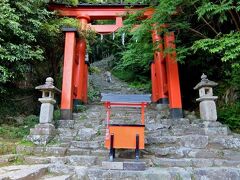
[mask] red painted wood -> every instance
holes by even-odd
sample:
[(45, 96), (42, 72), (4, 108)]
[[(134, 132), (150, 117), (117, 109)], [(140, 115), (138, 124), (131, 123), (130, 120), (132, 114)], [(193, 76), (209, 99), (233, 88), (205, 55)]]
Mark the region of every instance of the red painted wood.
[(97, 32), (102, 34), (106, 34), (117, 31), (121, 26), (113, 25), (90, 25), (91, 29)]
[(80, 67), (79, 57), (80, 55), (80, 44), (81, 42), (79, 38), (76, 41), (75, 59), (74, 64), (74, 72), (73, 76), (74, 80), (74, 84), (73, 82), (74, 88), (73, 99), (77, 99), (77, 95), (79, 86)]
[(83, 95), (82, 99), (84, 103), (87, 103), (88, 97), (88, 66), (86, 63), (84, 66), (84, 74), (83, 89)]
[(180, 87), (179, 77), (178, 66), (176, 59), (176, 48), (175, 41), (174, 32), (167, 32), (169, 33), (165, 33), (164, 37), (165, 49), (169, 49), (170, 51), (166, 56), (166, 68), (168, 85), (169, 103), (170, 108), (182, 108), (181, 96)]
[(157, 47), (158, 49), (155, 51), (154, 56), (155, 70), (156, 76), (156, 80), (158, 85), (157, 90), (158, 97), (156, 98), (162, 99), (167, 98), (166, 81), (167, 81), (166, 78), (165, 61), (164, 62), (163, 50), (162, 39), (160, 35), (158, 34), (156, 30), (154, 30), (153, 32), (152, 30), (152, 35), (153, 43), (157, 43), (158, 44)]
[(72, 87), (73, 81), (73, 69), (75, 53), (75, 43), (76, 45), (75, 36), (75, 32), (66, 32), (65, 35), (65, 47), (64, 56), (63, 75), (62, 89), (61, 104), (61, 109), (65, 109), (71, 110), (73, 106), (73, 101), (72, 103), (73, 95), (73, 85)]
[[(85, 102), (84, 99), (84, 92), (85, 94), (84, 87), (85, 81), (87, 81), (86, 77), (85, 76), (86, 72), (85, 68), (85, 64), (86, 46), (86, 40), (82, 38), (80, 38), (77, 43), (78, 43), (78, 62), (79, 62), (77, 70), (77, 75), (75, 76), (79, 77), (77, 79), (77, 94), (76, 99), (81, 100), (79, 101)], [(79, 20), (81, 24), (81, 29), (84, 31), (87, 27), (88, 18), (84, 17), (82, 17)]]
[[(51, 10), (56, 10), (61, 16), (74, 17), (79, 17), (84, 15), (88, 15), (91, 19), (92, 20), (98, 20), (111, 19), (115, 19), (116, 17), (120, 17), (126, 15), (126, 13), (134, 13), (138, 10), (142, 10), (144, 8), (134, 8), (114, 7), (67, 7), (60, 5), (50, 5), (49, 8)], [(154, 10), (153, 8), (146, 8), (143, 16), (146, 18), (151, 16), (153, 14)]]
[(155, 66), (154, 61), (151, 65), (151, 74), (152, 88), (152, 102), (157, 102), (159, 98), (158, 92), (157, 81), (156, 77)]

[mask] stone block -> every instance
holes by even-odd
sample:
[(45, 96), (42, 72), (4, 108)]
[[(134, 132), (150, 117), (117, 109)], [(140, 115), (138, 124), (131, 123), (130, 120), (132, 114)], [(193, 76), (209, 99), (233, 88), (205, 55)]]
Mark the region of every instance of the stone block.
[(164, 136), (152, 137), (150, 134), (147, 138), (147, 143), (150, 144), (172, 144), (177, 142), (177, 137), (175, 136)]
[(214, 101), (212, 100), (206, 100), (201, 102), (200, 103), (200, 115), (201, 119), (209, 121), (215, 121), (217, 120), (217, 116), (216, 105)]
[(87, 140), (85, 141), (90, 140), (97, 134), (97, 131), (92, 128), (83, 128), (79, 130), (76, 138), (78, 138), (80, 140)]
[(30, 180), (39, 179), (44, 175), (46, 174), (48, 169), (48, 165), (29, 165), (27, 166), (10, 166), (4, 169), (7, 170), (5, 171), (7, 172), (0, 175), (0, 179), (26, 179)]
[(67, 153), (67, 155), (90, 155), (91, 154), (91, 150), (78, 148), (68, 148)]
[(144, 171), (146, 168), (146, 163), (144, 162), (139, 161), (131, 162), (125, 161), (127, 162), (123, 162), (123, 168), (124, 170), (133, 171)]
[(72, 179), (72, 175), (61, 175), (61, 176), (47, 177), (47, 180), (71, 180)]
[(47, 124), (39, 124), (35, 125), (35, 128), (31, 128), (30, 131), (30, 135), (50, 135), (54, 136), (56, 134), (56, 130), (53, 124), (49, 124), (49, 123)]
[(91, 149), (99, 149), (101, 147), (101, 143), (102, 143), (104, 142), (94, 141), (72, 141), (71, 148), (76, 148)]
[(197, 180), (204, 180), (202, 179), (211, 180), (236, 180), (240, 179), (240, 169), (238, 168), (230, 168), (222, 167), (224, 168), (214, 167), (209, 167), (207, 168), (201, 168), (195, 169), (194, 168), (192, 177)]
[(56, 134), (56, 130), (54, 126), (55, 125), (49, 124), (51, 123), (47, 123), (45, 124), (39, 124), (35, 125), (35, 128), (30, 129), (30, 135), (26, 138), (31, 141), (35, 144), (40, 145), (45, 145), (50, 141), (53, 139)]
[(223, 152), (221, 150), (209, 149), (193, 149), (189, 152), (188, 157), (193, 158), (223, 158)]
[(67, 148), (65, 147), (57, 147), (51, 146), (53, 147), (50, 146), (48, 147), (46, 147), (46, 149), (45, 154), (48, 155), (58, 156), (62, 156), (66, 155)]
[(72, 174), (74, 171), (74, 167), (66, 165), (62, 163), (53, 163), (55, 164), (50, 164), (48, 170), (50, 173), (58, 174), (59, 175), (68, 174)]
[(123, 166), (123, 162), (117, 162), (103, 161), (102, 164), (102, 168), (104, 169), (119, 170), (123, 170), (124, 169)]
[(207, 136), (197, 135), (188, 135), (186, 136), (182, 136), (181, 139), (181, 144), (186, 147), (193, 148), (205, 148), (208, 144), (208, 138)]
[(215, 159), (214, 162), (214, 166), (219, 166), (232, 167), (236, 167), (240, 168), (240, 161), (229, 160), (219, 159)]
[(16, 161), (17, 155), (13, 154), (9, 154), (7, 155), (1, 155), (0, 158), (0, 165), (3, 164), (14, 161), (15, 159)]
[(72, 128), (73, 130), (75, 122), (74, 120), (59, 120), (58, 123), (58, 127), (63, 128)]
[(201, 159), (192, 159), (192, 163), (193, 167), (211, 167), (215, 164), (214, 163), (212, 159), (203, 159), (199, 158)]
[(30, 156), (26, 156), (25, 158), (24, 156), (24, 161), (29, 164), (46, 164), (50, 163), (50, 159), (45, 157)]
[(204, 128), (205, 134), (205, 135), (212, 136), (220, 135), (224, 136), (228, 135), (230, 131), (228, 127), (207, 127), (209, 128)]
[(54, 136), (48, 135), (30, 135), (26, 137), (28, 138), (27, 139), (33, 142), (34, 144), (39, 145), (45, 145), (49, 142), (54, 138)]
[(154, 164), (155, 165), (161, 167), (190, 167), (192, 164), (191, 159), (187, 159), (185, 158), (181, 159), (177, 159), (163, 158), (152, 158), (152, 160)]
[(89, 166), (87, 167), (95, 165), (97, 161), (97, 157), (93, 156), (78, 156), (74, 155), (76, 156), (71, 156), (67, 157), (68, 163), (75, 166)]
[(54, 105), (50, 103), (45, 103), (41, 104), (40, 116), (39, 121), (40, 119), (40, 123), (52, 123), (53, 117)]
[[(88, 168), (86, 167), (80, 166), (76, 166), (74, 170), (75, 171), (75, 179), (83, 180), (82, 179), (84, 180), (87, 179), (86, 176)], [(74, 179), (74, 178), (70, 178), (73, 179)]]

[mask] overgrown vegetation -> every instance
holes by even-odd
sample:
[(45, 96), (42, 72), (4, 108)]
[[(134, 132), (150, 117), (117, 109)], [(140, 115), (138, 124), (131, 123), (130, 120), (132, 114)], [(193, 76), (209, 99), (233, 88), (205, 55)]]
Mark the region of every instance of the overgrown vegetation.
[(9, 122), (9, 124), (6, 122), (0, 126), (0, 136), (7, 139), (20, 139), (29, 134), (29, 129), (39, 122), (39, 118), (38, 117), (34, 115), (30, 115), (22, 119), (22, 122)]

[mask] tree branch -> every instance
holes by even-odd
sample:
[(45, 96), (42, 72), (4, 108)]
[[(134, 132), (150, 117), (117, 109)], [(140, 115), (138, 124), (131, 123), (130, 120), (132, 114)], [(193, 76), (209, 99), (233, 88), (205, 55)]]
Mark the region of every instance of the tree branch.
[[(210, 27), (210, 30), (211, 28), (213, 32), (217, 35), (219, 34), (214, 28), (214, 27), (209, 24), (203, 16), (201, 16), (201, 18), (206, 24), (206, 25)], [(194, 6), (197, 11), (197, 8), (194, 4)]]
[(205, 38), (209, 38), (200, 32), (192, 28), (189, 28), (189, 30), (197, 34), (201, 37)]
[(240, 30), (240, 28), (236, 19), (234, 16), (234, 15), (230, 9), (229, 12), (233, 20), (236, 27), (239, 32)]
[(212, 26), (207, 22), (205, 18), (201, 17), (206, 24), (211, 28), (213, 32), (217, 35), (220, 34), (212, 27), (214, 26)]

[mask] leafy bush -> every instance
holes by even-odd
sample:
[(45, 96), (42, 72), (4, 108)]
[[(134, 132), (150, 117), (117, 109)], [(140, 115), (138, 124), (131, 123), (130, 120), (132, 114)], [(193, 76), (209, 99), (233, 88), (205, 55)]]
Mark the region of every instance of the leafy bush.
[(219, 109), (218, 113), (219, 121), (223, 123), (228, 125), (231, 129), (239, 133), (240, 133), (240, 102), (238, 102), (236, 103), (231, 105), (227, 105)]
[(22, 124), (2, 124), (0, 128), (0, 136), (5, 138), (10, 139), (22, 138), (27, 135), (29, 134), (29, 132), (30, 128), (34, 127), (39, 121), (39, 119), (38, 117), (34, 115), (30, 115), (30, 116), (25, 117)]
[(54, 111), (53, 116), (54, 121), (56, 121), (60, 119), (61, 114), (59, 113), (61, 113), (60, 110), (61, 109), (58, 109)]

